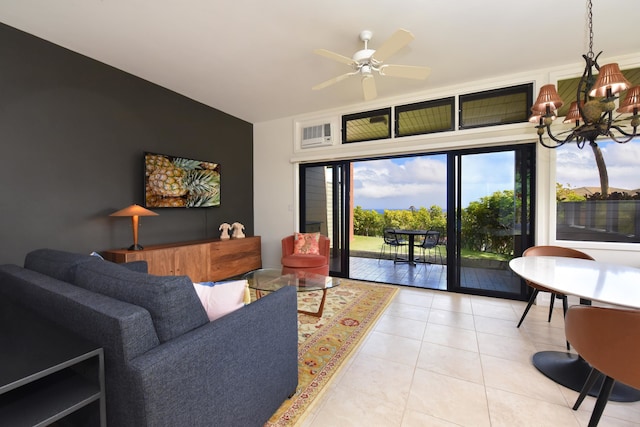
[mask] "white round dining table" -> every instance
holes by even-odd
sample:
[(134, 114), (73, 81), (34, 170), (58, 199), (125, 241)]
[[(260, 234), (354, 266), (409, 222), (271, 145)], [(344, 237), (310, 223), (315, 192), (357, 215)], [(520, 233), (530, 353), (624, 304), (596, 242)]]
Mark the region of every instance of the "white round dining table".
[[(529, 256), (512, 259), (509, 263), (511, 270), (525, 279), (555, 291), (560, 294), (577, 296), (584, 300), (594, 301), (631, 309), (640, 309), (640, 269), (622, 265), (575, 258), (548, 256)], [(587, 362), (579, 356), (568, 352), (554, 351), (542, 351), (535, 353), (532, 359), (534, 366), (552, 380), (576, 391), (580, 391), (591, 369)], [(609, 400), (618, 401), (640, 401), (640, 391), (617, 382)], [(600, 380), (588, 394), (597, 396), (601, 382)]]

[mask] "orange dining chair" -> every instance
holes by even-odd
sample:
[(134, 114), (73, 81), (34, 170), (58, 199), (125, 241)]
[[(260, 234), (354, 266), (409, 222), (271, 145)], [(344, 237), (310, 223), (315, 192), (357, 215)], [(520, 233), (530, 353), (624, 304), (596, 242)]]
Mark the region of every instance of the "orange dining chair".
[(282, 256), (281, 260), (282, 266), (282, 274), (287, 274), (302, 271), (329, 276), (330, 239), (322, 235), (319, 236), (318, 247), (319, 254), (306, 254), (294, 253), (294, 235), (290, 235), (282, 239), (281, 243), (282, 249)]
[[(522, 256), (555, 256), (593, 260), (594, 258), (585, 253), (575, 249), (557, 246), (534, 246), (527, 249), (523, 252)], [(559, 294), (552, 290), (538, 284), (529, 281), (525, 281), (527, 285), (534, 289), (527, 305), (517, 326), (519, 328), (540, 291), (551, 293), (551, 297), (548, 318), (548, 322), (551, 321), (554, 305), (555, 298), (562, 299), (563, 305), (563, 312), (566, 314), (568, 306), (567, 305), (567, 295)]]
[(608, 400), (615, 382), (619, 381), (633, 388), (640, 389), (640, 370), (637, 365), (640, 357), (640, 310), (597, 307), (580, 305), (570, 307), (565, 316), (565, 332), (568, 340), (581, 357), (592, 366), (592, 370), (583, 387), (573, 409), (577, 410), (585, 397), (596, 381), (601, 375), (605, 376), (594, 407), (588, 426), (593, 427), (597, 426)]

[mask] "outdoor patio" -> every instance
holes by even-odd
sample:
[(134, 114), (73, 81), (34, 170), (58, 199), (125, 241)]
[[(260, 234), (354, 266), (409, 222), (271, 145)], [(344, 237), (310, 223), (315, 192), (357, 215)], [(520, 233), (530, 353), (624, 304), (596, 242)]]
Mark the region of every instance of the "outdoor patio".
[[(432, 289), (446, 290), (446, 272), (447, 266), (437, 263), (419, 263), (414, 266), (407, 263), (395, 263), (391, 260), (351, 256), (350, 261), (350, 278), (358, 280), (386, 283)], [(461, 281), (464, 287), (518, 293), (521, 285), (520, 278), (508, 269), (498, 269), (467, 267), (461, 267)]]

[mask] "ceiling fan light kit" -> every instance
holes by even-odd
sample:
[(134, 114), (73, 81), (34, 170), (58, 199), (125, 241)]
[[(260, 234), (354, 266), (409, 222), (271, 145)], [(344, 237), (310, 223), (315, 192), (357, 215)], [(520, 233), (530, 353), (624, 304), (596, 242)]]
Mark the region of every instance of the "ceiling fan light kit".
[(374, 76), (375, 72), (380, 76), (396, 77), (421, 80), (427, 79), (431, 68), (420, 66), (413, 66), (384, 64), (385, 60), (407, 45), (415, 37), (408, 31), (400, 28), (376, 50), (369, 48), (368, 44), (374, 34), (370, 30), (365, 30), (360, 33), (360, 39), (364, 44), (364, 48), (354, 53), (351, 58), (325, 49), (315, 49), (314, 53), (351, 66), (353, 71), (338, 76), (314, 86), (312, 90), (320, 90), (352, 76), (360, 75), (364, 99), (371, 100), (377, 97), (377, 91)]

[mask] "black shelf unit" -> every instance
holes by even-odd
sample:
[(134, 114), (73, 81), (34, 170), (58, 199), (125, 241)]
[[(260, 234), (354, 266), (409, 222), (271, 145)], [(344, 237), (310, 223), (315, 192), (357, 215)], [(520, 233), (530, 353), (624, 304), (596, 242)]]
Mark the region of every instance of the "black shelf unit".
[(83, 409), (82, 425), (106, 426), (104, 383), (104, 357), (102, 348), (79, 337), (19, 305), (4, 301), (0, 306), (0, 358), (0, 425), (15, 426), (46, 426)]

